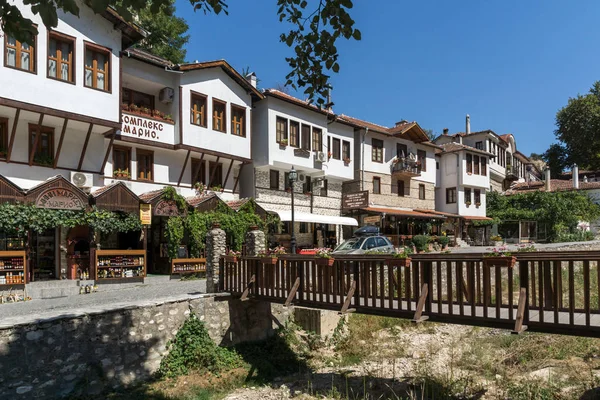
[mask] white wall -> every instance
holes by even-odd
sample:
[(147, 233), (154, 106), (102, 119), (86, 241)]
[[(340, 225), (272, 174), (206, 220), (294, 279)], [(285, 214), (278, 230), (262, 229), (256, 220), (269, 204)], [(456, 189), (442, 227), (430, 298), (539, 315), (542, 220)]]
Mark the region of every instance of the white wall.
[[(346, 180), (352, 180), (353, 176), (354, 154), (353, 150), (354, 146), (354, 128), (347, 125), (334, 122), (328, 126), (327, 135), (323, 135), (324, 152), (330, 151), (333, 152), (333, 149), (325, 149), (329, 139), (333, 147), (333, 138), (337, 138), (340, 139), (340, 160), (336, 160), (332, 156), (327, 163), (323, 163), (323, 169), (327, 176), (337, 177)], [(351, 160), (348, 165), (344, 164), (342, 151), (343, 147), (343, 141), (346, 141), (350, 143), (350, 156)]]
[(454, 214), (458, 214), (458, 198), (456, 203), (446, 204), (446, 189), (456, 187), (458, 192), (460, 188), (457, 165), (460, 165), (460, 157), (459, 153), (442, 153), (439, 158), (440, 166), (439, 175), (440, 179), (437, 183), (435, 205), (437, 211), (450, 213)]
[[(47, 78), (47, 31), (39, 16), (33, 14), (30, 7), (18, 0), (14, 2), (25, 17), (31, 19), (39, 26), (35, 53), (36, 73), (34, 74), (11, 68), (4, 67), (4, 38), (2, 34), (2, 50), (0, 54), (0, 96), (10, 99), (117, 122), (119, 115), (119, 53), (121, 49), (121, 32), (114, 29), (112, 24), (102, 16), (94, 14), (89, 7), (79, 2), (80, 13), (79, 17), (58, 11), (58, 25), (54, 31), (75, 37), (75, 85), (69, 83)], [(111, 49), (110, 76), (111, 93), (84, 87), (84, 41), (91, 42)]]

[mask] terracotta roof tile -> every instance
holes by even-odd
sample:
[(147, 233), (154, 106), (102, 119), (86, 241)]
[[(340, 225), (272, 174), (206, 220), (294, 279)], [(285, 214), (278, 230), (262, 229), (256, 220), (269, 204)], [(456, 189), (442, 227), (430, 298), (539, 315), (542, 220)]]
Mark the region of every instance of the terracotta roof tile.
[[(506, 192), (507, 195), (536, 191), (546, 191), (545, 182), (543, 181), (535, 181), (531, 182), (521, 182), (514, 185), (508, 190)], [(569, 191), (576, 190), (573, 186), (573, 180), (554, 179), (550, 179), (551, 191)], [(600, 182), (583, 182), (579, 181), (579, 190), (587, 190), (600, 189)]]
[(147, 203), (162, 195), (164, 189), (160, 189), (156, 190), (144, 193), (138, 196), (140, 200)]
[(244, 205), (249, 201), (252, 199), (250, 198), (244, 198), (236, 200), (228, 201), (226, 203), (229, 207), (235, 211), (237, 211)]
[(443, 216), (438, 215), (410, 210), (402, 210), (389, 208), (375, 207), (367, 207), (362, 210), (371, 212), (384, 213), (389, 215), (393, 215), (409, 217), (422, 218), (440, 218)]
[(202, 194), (204, 195), (200, 195), (186, 198), (186, 201), (190, 206), (195, 207), (217, 196), (215, 195), (217, 194)]
[(124, 51), (125, 54), (131, 57), (152, 63), (153, 64), (164, 67), (168, 67), (170, 68), (176, 66), (171, 61), (155, 55), (147, 51), (141, 49), (135, 48), (131, 48)]

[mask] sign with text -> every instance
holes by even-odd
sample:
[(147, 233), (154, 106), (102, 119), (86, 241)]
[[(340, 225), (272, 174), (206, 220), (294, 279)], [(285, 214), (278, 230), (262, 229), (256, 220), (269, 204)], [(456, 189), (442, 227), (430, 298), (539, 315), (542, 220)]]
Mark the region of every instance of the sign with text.
[(179, 216), (179, 211), (175, 202), (170, 200), (160, 200), (154, 208), (154, 216)]
[(381, 216), (379, 215), (375, 215), (377, 216), (368, 216), (363, 218), (364, 223), (367, 224), (376, 224), (380, 223), (381, 219)]
[(81, 196), (69, 189), (63, 188), (52, 188), (44, 191), (38, 196), (35, 202), (35, 206), (39, 208), (70, 210), (81, 210), (86, 207), (86, 203), (83, 201)]
[(141, 224), (144, 225), (151, 225), (152, 213), (152, 209), (151, 204), (140, 204), (140, 216)]
[(345, 210), (357, 209), (364, 208), (368, 207), (369, 201), (369, 192), (367, 191), (343, 194), (342, 199), (342, 208)]
[(161, 121), (123, 113), (122, 118), (122, 122), (120, 134), (123, 136), (169, 144), (174, 144), (174, 125)]

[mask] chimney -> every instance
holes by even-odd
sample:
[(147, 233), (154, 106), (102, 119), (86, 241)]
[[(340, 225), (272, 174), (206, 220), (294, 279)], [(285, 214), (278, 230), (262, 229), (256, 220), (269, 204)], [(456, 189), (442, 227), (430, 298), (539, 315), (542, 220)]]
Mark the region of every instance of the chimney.
[(257, 78), (255, 73), (253, 72), (252, 72), (247, 75), (246, 75), (245, 79), (255, 88), (257, 87)]
[(463, 135), (459, 133), (458, 135), (457, 133), (458, 139), (458, 143), (462, 145), (463, 143)]
[(470, 117), (467, 113), (466, 118), (466, 133), (467, 135), (471, 133), (470, 124)]
[(443, 128), (443, 135), (447, 136), (449, 132), (449, 129), (447, 128)]
[(550, 168), (546, 168), (545, 171), (545, 190), (546, 192), (550, 192), (551, 190), (551, 173)]
[(407, 123), (408, 121), (403, 119), (403, 120), (396, 122), (395, 125), (397, 127)]
[(573, 164), (572, 169), (572, 176), (573, 188), (575, 189), (579, 189), (579, 170), (577, 164)]

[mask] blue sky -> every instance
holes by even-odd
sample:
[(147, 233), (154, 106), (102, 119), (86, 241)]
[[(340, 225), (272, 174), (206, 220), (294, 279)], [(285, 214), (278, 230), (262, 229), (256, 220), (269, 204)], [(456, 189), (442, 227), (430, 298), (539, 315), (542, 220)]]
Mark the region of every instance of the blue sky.
[[(418, 121), (422, 127), (440, 133), (446, 126), (451, 132), (464, 131), (465, 114), (470, 114), (472, 130), (493, 129), (497, 134), (514, 133), (519, 150), (528, 155), (532, 152), (543, 152), (554, 140), (554, 118), (557, 110), (566, 104), (569, 98), (588, 91), (594, 81), (600, 79), (600, 0), (481, 1), (477, 0), (435, 1), (356, 0), (352, 15), (362, 33), (362, 41), (341, 42), (339, 47), (341, 71), (332, 77), (334, 111), (388, 126), (402, 119)], [(191, 38), (187, 48), (189, 61), (200, 60), (226, 59), (238, 70), (248, 67), (257, 73), (262, 89), (284, 83), (288, 68), (284, 58), (292, 52), (278, 39), (285, 26), (277, 21), (275, 0), (246, 1), (228, 0), (230, 14), (218, 16), (194, 13), (188, 1), (177, 0), (177, 12), (189, 22)]]

